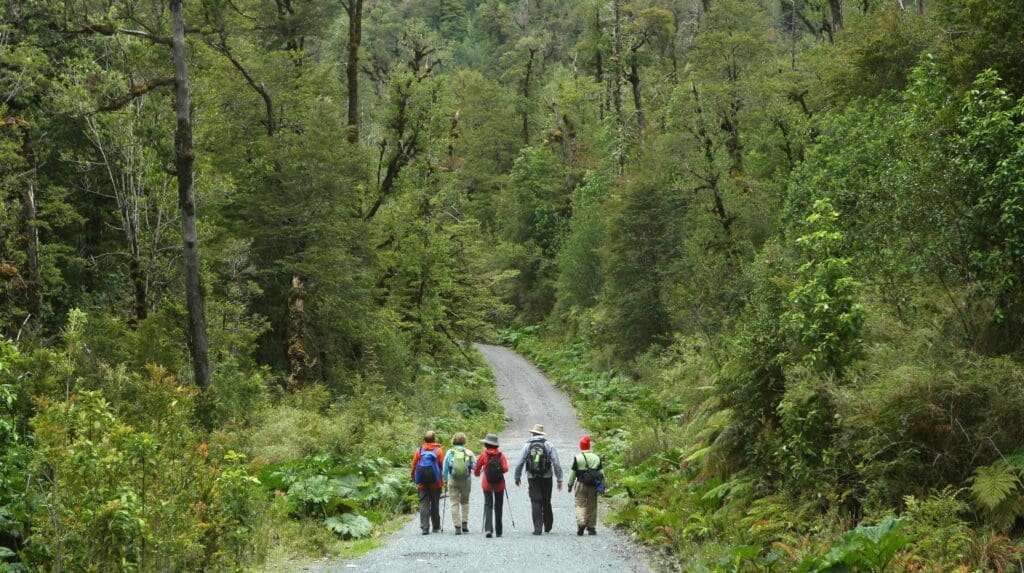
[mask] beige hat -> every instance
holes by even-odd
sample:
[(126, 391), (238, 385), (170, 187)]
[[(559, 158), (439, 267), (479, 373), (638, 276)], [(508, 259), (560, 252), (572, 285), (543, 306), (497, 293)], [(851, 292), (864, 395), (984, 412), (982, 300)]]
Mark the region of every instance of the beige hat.
[(535, 424), (531, 430), (529, 432), (535, 435), (545, 435), (544, 428), (545, 427), (541, 424)]
[(499, 446), (498, 439), (497, 435), (492, 433), (488, 433), (484, 440), (480, 440), (483, 444), (492, 446), (497, 447)]

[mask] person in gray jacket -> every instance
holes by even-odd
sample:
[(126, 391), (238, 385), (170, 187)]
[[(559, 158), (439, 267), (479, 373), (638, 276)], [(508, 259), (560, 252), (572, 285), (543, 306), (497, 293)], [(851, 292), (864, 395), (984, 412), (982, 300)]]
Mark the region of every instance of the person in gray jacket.
[(546, 441), (543, 424), (535, 424), (530, 431), (532, 437), (525, 443), (515, 470), (515, 483), (517, 487), (521, 485), (521, 477), (524, 467), (527, 474), (529, 493), (532, 509), (533, 535), (541, 535), (542, 527), (544, 532), (550, 532), (553, 525), (553, 517), (551, 501), (552, 493), (552, 477), (557, 478), (557, 489), (561, 492), (563, 485), (563, 475), (557, 452), (552, 443)]

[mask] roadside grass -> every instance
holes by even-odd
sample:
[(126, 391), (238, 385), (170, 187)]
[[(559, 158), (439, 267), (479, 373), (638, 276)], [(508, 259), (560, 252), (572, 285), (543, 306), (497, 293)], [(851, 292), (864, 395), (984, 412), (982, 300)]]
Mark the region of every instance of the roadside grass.
[(291, 520), (284, 522), (286, 530), (282, 531), (278, 542), (261, 566), (251, 569), (252, 573), (288, 572), (299, 571), (315, 571), (318, 565), (326, 565), (332, 562), (354, 560), (382, 546), (392, 534), (398, 531), (407, 523), (410, 514), (401, 514), (375, 526), (372, 537), (345, 541), (317, 523), (308, 521), (298, 522)]

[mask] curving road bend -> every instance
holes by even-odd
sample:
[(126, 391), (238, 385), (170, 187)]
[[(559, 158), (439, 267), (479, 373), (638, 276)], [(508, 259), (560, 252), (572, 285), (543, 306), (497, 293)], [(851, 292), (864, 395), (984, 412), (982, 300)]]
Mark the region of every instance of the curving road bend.
[[(324, 573), (415, 570), (460, 573), (472, 570), (499, 571), (512, 569), (524, 571), (546, 571), (562, 573), (606, 571), (623, 572), (652, 572), (638, 547), (621, 535), (599, 524), (597, 536), (576, 536), (572, 495), (563, 490), (553, 492), (554, 527), (551, 533), (536, 537), (531, 535), (530, 506), (524, 477), (522, 488), (510, 487), (504, 513), (504, 533), (502, 538), (485, 538), (482, 529), (483, 497), (475, 477), (470, 505), (469, 535), (455, 536), (448, 512), (443, 533), (421, 536), (417, 517), (411, 517), (407, 525), (389, 538), (383, 547), (350, 562), (318, 565), (306, 569)], [(577, 443), (583, 432), (570, 401), (548, 381), (545, 376), (520, 355), (500, 346), (476, 345), (495, 373), (498, 392), (510, 421), (498, 439), (513, 468), (518, 461), (519, 453), (534, 423), (543, 423), (549, 440), (555, 444), (567, 476), (572, 457), (578, 450)], [(476, 453), (480, 453), (480, 436), (473, 436), (468, 447)], [(510, 512), (515, 521), (516, 528), (511, 527)]]

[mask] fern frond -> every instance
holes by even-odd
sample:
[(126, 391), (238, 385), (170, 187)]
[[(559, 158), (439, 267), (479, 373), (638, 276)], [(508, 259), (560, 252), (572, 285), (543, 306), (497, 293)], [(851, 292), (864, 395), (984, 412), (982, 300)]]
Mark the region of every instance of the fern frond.
[(989, 511), (993, 511), (1017, 493), (1018, 485), (1018, 477), (1015, 470), (1009, 467), (981, 466), (976, 469), (971, 479), (972, 483), (970, 490), (973, 497), (977, 501)]

